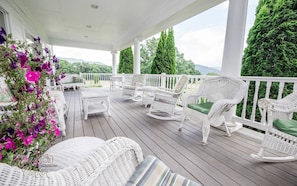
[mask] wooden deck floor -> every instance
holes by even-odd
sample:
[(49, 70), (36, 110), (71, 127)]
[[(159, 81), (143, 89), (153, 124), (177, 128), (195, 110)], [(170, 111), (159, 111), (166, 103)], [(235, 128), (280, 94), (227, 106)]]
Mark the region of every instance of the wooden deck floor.
[(67, 101), (69, 108), (68, 118), (66, 122), (67, 130), (66, 129), (67, 136), (59, 138), (57, 142), (79, 136), (95, 136), (106, 140), (116, 136), (125, 136), (134, 140), (140, 144), (145, 155), (151, 154), (156, 156), (168, 165), (173, 171), (193, 180), (199, 181), (204, 185), (214, 186), (217, 185), (245, 185), (249, 186), (254, 185), (268, 186), (277, 185), (286, 186), (293, 185), (297, 185), (297, 162), (285, 163), (264, 163), (258, 162), (251, 158), (249, 154), (257, 152), (260, 146), (260, 141), (252, 138), (240, 133), (235, 133), (231, 137), (227, 137), (224, 132), (213, 128), (211, 130), (207, 146), (202, 146), (201, 139), (202, 141), (201, 127), (190, 122), (185, 125), (182, 132), (178, 132), (179, 122), (175, 121), (162, 121), (151, 118), (146, 115), (147, 109), (139, 102), (127, 101), (122, 98), (119, 90), (110, 91), (107, 89), (102, 89), (110, 95), (111, 107), (111, 118), (104, 114), (94, 114), (89, 116), (88, 120), (83, 120), (80, 100), (79, 91), (65, 91), (64, 95)]

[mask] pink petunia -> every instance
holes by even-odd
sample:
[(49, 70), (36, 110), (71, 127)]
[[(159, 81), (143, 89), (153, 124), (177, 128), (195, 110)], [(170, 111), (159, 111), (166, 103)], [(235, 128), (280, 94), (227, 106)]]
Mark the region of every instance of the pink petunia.
[(52, 125), (56, 125), (56, 121), (53, 119), (50, 120), (50, 121)]
[(23, 143), (25, 146), (29, 146), (31, 143), (32, 145), (33, 139), (32, 135), (27, 136), (29, 137), (23, 139)]
[(40, 77), (40, 72), (39, 71), (35, 72), (30, 70), (31, 69), (27, 69), (26, 77), (27, 81), (31, 82), (32, 83), (38, 82), (38, 81)]
[(24, 156), (24, 162), (27, 163), (29, 162), (29, 158), (26, 156)]
[(16, 150), (14, 149), (16, 149), (16, 145), (15, 144), (12, 140), (13, 139), (8, 138), (5, 143), (4, 145), (6, 149)]
[(24, 139), (24, 135), (22, 131), (18, 130), (16, 132), (18, 137), (21, 137), (19, 138)]
[(57, 128), (55, 128), (55, 136), (58, 137), (60, 136), (60, 130)]

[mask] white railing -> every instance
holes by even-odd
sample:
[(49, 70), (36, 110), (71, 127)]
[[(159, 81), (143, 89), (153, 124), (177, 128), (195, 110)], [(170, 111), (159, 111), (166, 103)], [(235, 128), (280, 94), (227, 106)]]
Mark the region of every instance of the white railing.
[[(259, 111), (257, 103), (260, 98), (269, 98), (273, 97), (275, 99), (280, 99), (287, 95), (283, 94), (285, 89), (290, 93), (297, 90), (297, 78), (273, 77), (255, 77), (241, 76), (240, 78), (246, 82), (249, 86), (249, 90), (246, 97), (243, 102), (242, 111), (240, 116), (234, 116), (234, 120), (257, 129), (265, 130), (266, 115), (264, 112), (263, 118), (259, 115)], [(277, 95), (271, 91), (274, 84), (277, 89)], [(259, 95), (259, 89), (265, 89), (265, 95)], [(252, 101), (248, 102), (248, 97), (252, 97)], [(249, 117), (247, 114), (247, 110), (251, 110)], [(252, 96), (251, 92), (254, 92)]]
[[(297, 78), (266, 77), (253, 77), (243, 76), (239, 78), (248, 83), (249, 89), (246, 97), (243, 101), (241, 106), (242, 110), (239, 116), (234, 116), (233, 119), (234, 121), (239, 122), (245, 125), (261, 130), (265, 130), (265, 118), (261, 118), (257, 103), (259, 99), (265, 97), (265, 98), (272, 97), (274, 94), (271, 89), (272, 85), (277, 85), (277, 95), (273, 96), (277, 99), (283, 98), (284, 89), (289, 89), (289, 93), (296, 89), (297, 92)], [(159, 75), (153, 74), (147, 74), (145, 84), (147, 86), (153, 86), (167, 88), (172, 89), (177, 81), (181, 75), (169, 75), (163, 74)], [(109, 86), (110, 76), (111, 78), (112, 74), (96, 73), (81, 73), (81, 76), (90, 84), (104, 86)], [(208, 78), (212, 78), (213, 76), (192, 75), (188, 75), (189, 81), (187, 87), (185, 88), (185, 92), (194, 92), (198, 89), (199, 85), (203, 80)], [(127, 81), (131, 80), (133, 74), (122, 74)], [(265, 89), (265, 95), (259, 95), (259, 89)], [(250, 99), (248, 102), (248, 98), (252, 97), (252, 102)], [(252, 92), (254, 92), (252, 96)], [(287, 86), (290, 85), (290, 87)]]

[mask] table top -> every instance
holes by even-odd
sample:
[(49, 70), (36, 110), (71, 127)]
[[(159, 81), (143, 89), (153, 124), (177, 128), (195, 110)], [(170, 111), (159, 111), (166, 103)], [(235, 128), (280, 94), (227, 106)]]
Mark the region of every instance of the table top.
[(108, 94), (102, 91), (98, 90), (85, 90), (87, 89), (83, 90), (81, 94), (82, 98), (104, 98), (108, 97)]

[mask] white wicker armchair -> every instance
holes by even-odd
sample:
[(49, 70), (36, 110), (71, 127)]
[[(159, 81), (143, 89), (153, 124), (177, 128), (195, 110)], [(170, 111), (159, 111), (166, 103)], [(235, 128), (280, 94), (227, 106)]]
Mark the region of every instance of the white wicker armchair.
[[(252, 157), (258, 160), (266, 162), (284, 162), (293, 161), (297, 160), (297, 121), (292, 119), (293, 113), (297, 111), (297, 92), (294, 92), (279, 100), (275, 100), (266, 98), (263, 98), (258, 101), (258, 105), (261, 112), (264, 124), (266, 124), (266, 129), (264, 137), (258, 154), (251, 154)], [(273, 157), (265, 156), (264, 153), (267, 148), (283, 153), (282, 156), (275, 156)], [(266, 112), (267, 114), (267, 123), (266, 120)]]
[(196, 93), (190, 93), (185, 95), (183, 101), (184, 115), (184, 119), (179, 129), (181, 132), (185, 119), (189, 119), (195, 122), (202, 121), (203, 145), (207, 144), (207, 140), (210, 130), (210, 126), (214, 126), (217, 127), (224, 124), (226, 131), (229, 137), (231, 135), (225, 121), (224, 113), (229, 110), (234, 106), (239, 103), (240, 103), (247, 93), (247, 84), (243, 81), (238, 79), (227, 77), (221, 76), (204, 80), (200, 85)]
[(0, 163), (0, 185), (26, 185), (30, 186), (51, 185), (100, 185), (105, 186), (112, 185), (116, 186), (125, 185), (135, 170), (137, 166), (143, 159), (143, 155), (139, 145), (135, 142), (127, 138), (114, 138), (105, 142), (97, 138), (85, 137), (78, 138), (74, 138), (60, 144), (58, 144), (49, 149), (41, 159), (43, 163), (41, 167), (44, 170), (50, 172), (26, 171), (19, 168), (10, 166), (6, 164)]

